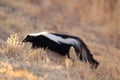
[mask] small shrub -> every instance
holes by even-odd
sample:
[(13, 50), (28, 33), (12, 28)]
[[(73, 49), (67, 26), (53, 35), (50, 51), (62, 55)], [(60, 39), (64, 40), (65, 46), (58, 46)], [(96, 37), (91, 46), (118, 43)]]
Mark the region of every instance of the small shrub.
[(9, 38), (8, 36), (7, 43), (12, 46), (16, 46), (19, 45), (19, 38), (16, 32), (15, 34), (11, 34)]

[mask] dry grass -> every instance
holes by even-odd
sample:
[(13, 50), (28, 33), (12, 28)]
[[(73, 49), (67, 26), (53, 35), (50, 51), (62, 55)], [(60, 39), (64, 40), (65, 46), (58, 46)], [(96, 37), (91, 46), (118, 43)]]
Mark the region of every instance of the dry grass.
[[(0, 80), (120, 80), (120, 67), (119, 69), (120, 63), (119, 64), (120, 58), (120, 43), (119, 41), (120, 37), (120, 9), (119, 11), (120, 1), (118, 0), (99, 0), (101, 1), (93, 0), (0, 0)], [(26, 34), (34, 32), (39, 32), (41, 31), (47, 31), (74, 35), (82, 38), (88, 46), (92, 52), (94, 56), (100, 63), (99, 67), (95, 70), (90, 68), (90, 66), (87, 62), (86, 64), (82, 62), (77, 59), (73, 48), (71, 49), (70, 54), (74, 60), (74, 62), (71, 60), (65, 57), (59, 55), (55, 53), (48, 50), (45, 51), (41, 49), (33, 50), (30, 49), (31, 44), (26, 44), (26, 45), (21, 43), (22, 40)]]

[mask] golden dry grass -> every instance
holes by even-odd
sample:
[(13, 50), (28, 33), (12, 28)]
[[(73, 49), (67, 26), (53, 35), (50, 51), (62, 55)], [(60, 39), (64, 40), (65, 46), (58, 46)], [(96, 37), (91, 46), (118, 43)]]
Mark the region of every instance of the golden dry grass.
[[(118, 0), (99, 0), (101, 1), (93, 0), (0, 0), (0, 80), (120, 80), (120, 67), (119, 69), (120, 63), (119, 64), (120, 58), (120, 41), (119, 43), (120, 35), (120, 9), (119, 11), (120, 1)], [(98, 68), (95, 70), (90, 68), (90, 64), (82, 62), (77, 59), (73, 48), (71, 49), (70, 54), (74, 60), (74, 62), (71, 60), (65, 57), (59, 55), (55, 53), (48, 50), (45, 51), (41, 49), (31, 50), (30, 48), (31, 44), (26, 44), (26, 45), (21, 43), (22, 40), (26, 34), (34, 32), (39, 32), (42, 31), (47, 31), (74, 35), (82, 38), (87, 44), (89, 48), (93, 54), (96, 60), (98, 60), (100, 64)]]

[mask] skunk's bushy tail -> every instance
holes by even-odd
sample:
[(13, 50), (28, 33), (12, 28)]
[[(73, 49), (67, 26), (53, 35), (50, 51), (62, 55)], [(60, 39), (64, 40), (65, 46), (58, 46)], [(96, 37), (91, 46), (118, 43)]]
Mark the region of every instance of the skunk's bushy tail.
[(78, 46), (74, 46), (75, 50), (77, 55), (81, 61), (89, 62), (93, 68), (94, 67), (97, 68), (99, 64), (93, 57), (93, 56), (87, 46), (83, 41), (79, 39), (80, 44), (79, 48)]

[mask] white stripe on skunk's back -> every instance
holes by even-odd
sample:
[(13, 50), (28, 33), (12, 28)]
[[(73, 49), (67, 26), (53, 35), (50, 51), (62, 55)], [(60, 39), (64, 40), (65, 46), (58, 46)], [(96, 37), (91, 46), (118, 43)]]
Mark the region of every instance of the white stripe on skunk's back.
[(36, 33), (28, 34), (31, 36), (36, 36), (49, 34), (50, 33), (43, 31), (45, 32)]
[(40, 32), (42, 33), (38, 33), (28, 34), (32, 36), (37, 36), (42, 35), (57, 43), (59, 44), (63, 43), (73, 45), (79, 47), (80, 46), (80, 42), (77, 40), (73, 38), (68, 37), (70, 38), (65, 38), (65, 39), (59, 36), (52, 34), (51, 34), (47, 32)]
[(80, 46), (80, 45), (79, 41), (73, 38), (67, 38), (65, 39), (59, 36), (57, 36), (53, 34), (45, 34), (47, 35), (43, 35), (54, 41), (58, 43), (58, 44), (62, 43), (75, 45), (76, 46)]

